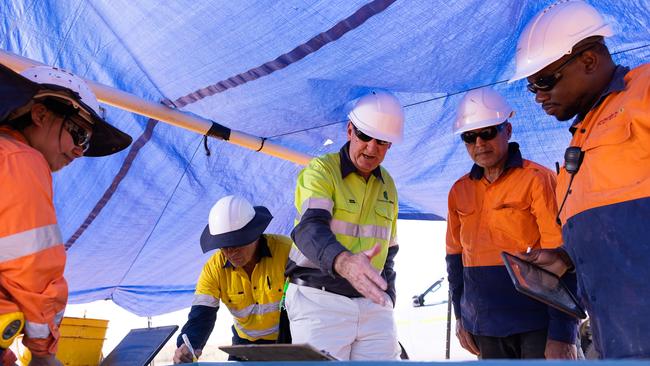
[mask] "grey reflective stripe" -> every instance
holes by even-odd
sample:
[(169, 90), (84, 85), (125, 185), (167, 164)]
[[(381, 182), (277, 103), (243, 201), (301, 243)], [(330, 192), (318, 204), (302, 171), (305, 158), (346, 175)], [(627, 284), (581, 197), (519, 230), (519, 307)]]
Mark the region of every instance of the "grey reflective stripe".
[(229, 308), (232, 315), (237, 318), (244, 318), (251, 315), (261, 315), (265, 314), (279, 311), (279, 301), (271, 303), (263, 304), (254, 304), (250, 305), (243, 309), (237, 310)]
[(57, 224), (53, 224), (36, 228), (0, 238), (0, 262), (8, 261), (34, 253), (54, 246), (62, 244), (61, 234)]
[(331, 214), (334, 206), (334, 202), (330, 199), (324, 198), (316, 198), (312, 197), (307, 199), (302, 203), (301, 208), (300, 215), (302, 215), (309, 209), (322, 209), (327, 211)]
[(360, 238), (375, 238), (388, 241), (390, 238), (390, 232), (389, 228), (375, 225), (358, 225), (333, 218), (330, 224), (330, 228), (334, 234), (340, 234)]
[(61, 311), (55, 315), (55, 319), (54, 320), (55, 324), (60, 325), (61, 322), (64, 316), (64, 314), (65, 310), (63, 310)]
[(308, 268), (319, 269), (319, 267), (302, 254), (302, 252), (294, 245), (291, 249), (289, 254), (289, 258), (299, 266)]
[(50, 331), (48, 323), (38, 323), (26, 321), (24, 328), (26, 334), (29, 338), (36, 339), (46, 339), (50, 335)]
[(273, 327), (267, 329), (259, 330), (252, 330), (244, 329), (236, 319), (234, 319), (235, 324), (237, 329), (251, 338), (261, 338), (278, 332), (279, 330), (279, 326), (277, 325)]
[(192, 302), (192, 306), (198, 305), (202, 306), (215, 307), (213, 308), (219, 307), (220, 301), (211, 295), (201, 294), (195, 294)]

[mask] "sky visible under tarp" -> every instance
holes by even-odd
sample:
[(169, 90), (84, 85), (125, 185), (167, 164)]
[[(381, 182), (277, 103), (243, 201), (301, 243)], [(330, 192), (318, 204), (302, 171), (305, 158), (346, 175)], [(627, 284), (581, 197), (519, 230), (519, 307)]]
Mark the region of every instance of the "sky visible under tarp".
[[(506, 96), (516, 111), (513, 140), (520, 142), (523, 156), (554, 169), (569, 141), (568, 125), (545, 115), (521, 81), (511, 84), (502, 83), (514, 73), (514, 52), (518, 35), (529, 20), (552, 1), (416, 0), (238, 1), (14, 0), (0, 2), (0, 49), (72, 71), (81, 76), (157, 102), (166, 103), (232, 128), (314, 156), (337, 151), (346, 142), (345, 123), (351, 100), (376, 89), (396, 94), (406, 111), (405, 142), (391, 147), (384, 164), (398, 185), (401, 218), (438, 219), (446, 217), (448, 191), (455, 180), (469, 171), (471, 164), (461, 140), (451, 130), (456, 107), (465, 90), (491, 84)], [(202, 254), (198, 242), (212, 204), (223, 195), (241, 194), (257, 205), (266, 205), (275, 217), (267, 232), (288, 234), (293, 224), (295, 178), (301, 166), (217, 140), (209, 140), (207, 156), (201, 135), (107, 106), (107, 118), (135, 138), (131, 148), (108, 158), (83, 158), (55, 175), (55, 203), (68, 254), (66, 274), (70, 287), (70, 302), (79, 303), (108, 298), (137, 315), (156, 315), (189, 306), (198, 272), (210, 254)], [(618, 62), (634, 67), (650, 57), (650, 1), (594, 0), (590, 3), (604, 13), (617, 34), (606, 41)]]

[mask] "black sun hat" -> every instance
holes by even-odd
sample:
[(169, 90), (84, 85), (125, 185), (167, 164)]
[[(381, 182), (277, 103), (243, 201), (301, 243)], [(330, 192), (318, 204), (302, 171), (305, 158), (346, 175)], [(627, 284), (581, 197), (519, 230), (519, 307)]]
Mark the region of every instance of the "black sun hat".
[(48, 66), (42, 66), (30, 67), (19, 74), (0, 63), (0, 122), (6, 122), (7, 119), (17, 117), (29, 111), (34, 101), (50, 98), (54, 98), (67, 104), (93, 127), (88, 149), (83, 156), (95, 157), (104, 156), (121, 151), (131, 144), (133, 138), (110, 124), (100, 116), (99, 103), (85, 81), (77, 76), (61, 69)]

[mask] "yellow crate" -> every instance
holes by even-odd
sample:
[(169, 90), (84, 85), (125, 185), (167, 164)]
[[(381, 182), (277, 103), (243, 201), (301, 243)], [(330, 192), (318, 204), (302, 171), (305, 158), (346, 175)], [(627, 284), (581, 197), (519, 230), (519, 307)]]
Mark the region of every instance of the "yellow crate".
[[(80, 318), (64, 317), (61, 323), (60, 330), (60, 337), (58, 346), (57, 357), (65, 366), (97, 366), (101, 360), (103, 343), (105, 339), (105, 335), (108, 324), (108, 320), (84, 318)], [(31, 354), (25, 349), (23, 354), (19, 356), (21, 363), (26, 366), (31, 358)]]

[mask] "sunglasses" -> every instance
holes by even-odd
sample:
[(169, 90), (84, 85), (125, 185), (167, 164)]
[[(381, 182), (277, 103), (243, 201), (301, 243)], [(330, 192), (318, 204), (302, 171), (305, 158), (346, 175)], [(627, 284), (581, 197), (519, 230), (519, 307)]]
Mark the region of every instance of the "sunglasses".
[(527, 84), (527, 88), (531, 93), (535, 94), (540, 91), (544, 91), (544, 92), (552, 90), (562, 77), (561, 70), (569, 64), (579, 56), (586, 51), (594, 47), (595, 44), (589, 44), (587, 47), (580, 51), (575, 53), (561, 64), (552, 74), (545, 76), (541, 76), (537, 78), (531, 83)]
[(82, 128), (83, 122), (79, 121), (75, 121), (78, 117), (73, 116), (65, 118), (63, 126), (67, 132), (71, 135), (74, 145), (80, 147), (84, 153), (88, 150), (92, 133), (91, 131), (83, 127)]
[(461, 138), (465, 143), (470, 144), (474, 144), (479, 136), (483, 141), (488, 141), (494, 139), (501, 130), (505, 127), (506, 123), (503, 123), (495, 126), (491, 126), (483, 129), (477, 132), (475, 131), (468, 131), (461, 134)]
[(355, 134), (357, 138), (363, 142), (367, 143), (374, 139), (377, 143), (379, 145), (385, 146), (383, 145), (388, 145), (390, 142), (373, 138), (373, 137), (367, 135), (361, 131), (356, 128), (356, 126), (352, 125)]

